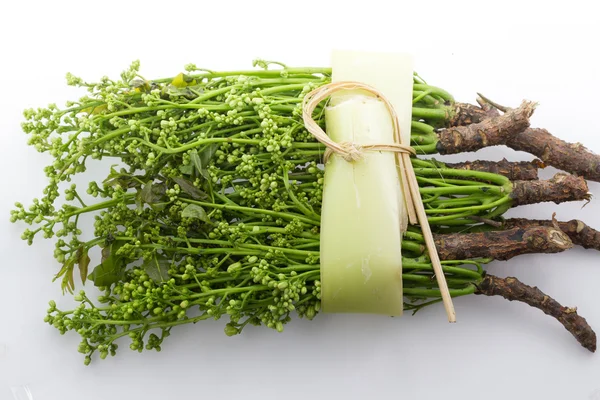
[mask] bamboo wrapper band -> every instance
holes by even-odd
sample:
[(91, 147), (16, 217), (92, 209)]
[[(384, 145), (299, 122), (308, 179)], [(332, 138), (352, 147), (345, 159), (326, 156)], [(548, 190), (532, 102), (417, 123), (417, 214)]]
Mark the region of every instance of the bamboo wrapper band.
[[(332, 154), (337, 154), (348, 162), (354, 162), (360, 160), (364, 151), (387, 152), (395, 153), (398, 169), (400, 174), (404, 200), (407, 208), (408, 219), (411, 225), (420, 224), (426, 243), (449, 322), (455, 322), (456, 318), (454, 308), (431, 231), (420, 195), (418, 184), (410, 159), (410, 155), (416, 155), (413, 148), (403, 143), (400, 131), (397, 113), (382, 92), (371, 86), (359, 82), (349, 81), (341, 81), (327, 84), (320, 87), (307, 94), (303, 100), (303, 121), (308, 131), (321, 143), (327, 147), (325, 154), (325, 163)], [(341, 90), (361, 90), (369, 92), (384, 103), (391, 116), (395, 143), (362, 145), (347, 142), (339, 143), (333, 141), (313, 119), (312, 115), (316, 107), (335, 92)]]

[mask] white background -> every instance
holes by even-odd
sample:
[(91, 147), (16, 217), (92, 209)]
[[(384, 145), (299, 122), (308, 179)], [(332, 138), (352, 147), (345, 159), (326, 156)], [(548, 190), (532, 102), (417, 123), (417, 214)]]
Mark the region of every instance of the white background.
[[(52, 243), (40, 240), (32, 249), (19, 239), (23, 227), (7, 223), (14, 201), (30, 202), (46, 183), (42, 169), (48, 159), (26, 146), (26, 137), (20, 130), (23, 109), (78, 97), (80, 92), (66, 86), (64, 76), (67, 70), (92, 81), (106, 74), (115, 77), (135, 59), (142, 60), (142, 72), (146, 77), (174, 76), (189, 62), (212, 69), (249, 68), (254, 58), (275, 59), (294, 65), (328, 65), (331, 48), (414, 51), (419, 73), (429, 82), (446, 88), (460, 101), (473, 101), (478, 90), (503, 104), (517, 106), (523, 98), (540, 102), (531, 125), (546, 128), (566, 141), (578, 141), (600, 153), (600, 84), (598, 45), (600, 26), (595, 2), (569, 1), (559, 8), (547, 2), (504, 2), (414, 1), (409, 7), (402, 2), (254, 1), (137, 2), (89, 1), (5, 1), (0, 2), (0, 214), (0, 289), (0, 399), (26, 398), (26, 387), (34, 400), (210, 398), (363, 399), (375, 398), (456, 399), (600, 399), (600, 356), (585, 351), (556, 321), (537, 310), (498, 298), (471, 296), (455, 300), (458, 324), (447, 324), (442, 306), (427, 308), (416, 315), (393, 319), (370, 316), (321, 315), (313, 321), (293, 321), (282, 334), (263, 328), (253, 328), (234, 338), (224, 336), (221, 322), (207, 322), (177, 329), (164, 345), (162, 353), (133, 353), (124, 345), (117, 357), (84, 368), (76, 334), (61, 335), (42, 322), (49, 298), (65, 304), (58, 285), (50, 282), (58, 267), (52, 257)], [(566, 305), (575, 306), (594, 328), (600, 331), (600, 252), (577, 248), (558, 255), (525, 256), (487, 266), (489, 271), (500, 276), (515, 276), (529, 284), (536, 285)], [(600, 203), (596, 198), (582, 210), (582, 203), (534, 205), (512, 210), (509, 215), (548, 218), (556, 210), (559, 219), (579, 218), (600, 229)], [(529, 160), (530, 156), (500, 147), (467, 155), (471, 158)], [(600, 197), (600, 184), (591, 183), (590, 191)], [(541, 172), (545, 178), (556, 172), (549, 168)]]

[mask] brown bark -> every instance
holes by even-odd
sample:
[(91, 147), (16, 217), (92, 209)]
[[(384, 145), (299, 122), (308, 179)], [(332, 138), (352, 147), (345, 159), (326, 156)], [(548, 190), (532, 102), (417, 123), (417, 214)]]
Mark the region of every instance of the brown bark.
[(478, 286), (475, 293), (479, 295), (494, 296), (500, 296), (510, 301), (517, 301), (525, 303), (540, 310), (546, 314), (553, 317), (564, 326), (565, 329), (571, 333), (582, 346), (592, 352), (596, 351), (596, 335), (585, 319), (577, 314), (576, 308), (564, 307), (555, 300), (537, 288), (526, 285), (513, 277), (501, 278), (488, 274)]
[(517, 227), (526, 228), (534, 226), (543, 226), (552, 227), (556, 225), (559, 229), (566, 233), (574, 244), (579, 245), (587, 249), (593, 249), (600, 250), (600, 232), (590, 227), (582, 221), (575, 219), (568, 221), (538, 220), (533, 220), (522, 218), (514, 218), (508, 219), (502, 224), (502, 229), (511, 229)]
[(514, 181), (519, 180), (538, 180), (538, 169), (544, 166), (538, 159), (530, 162), (510, 162), (503, 158), (501, 161), (497, 162), (482, 160), (470, 161), (459, 163), (444, 163), (449, 168), (487, 172), (502, 175)]
[(449, 118), (447, 122), (447, 127), (456, 127), (469, 125), (475, 123), (479, 123), (489, 118), (498, 116), (499, 114), (496, 110), (490, 107), (481, 107), (467, 103), (454, 103), (452, 110), (449, 114)]
[(536, 128), (529, 128), (510, 138), (506, 144), (514, 150), (527, 152), (538, 157), (544, 162), (554, 167), (583, 177), (589, 180), (600, 182), (600, 155), (594, 153), (579, 143), (568, 143), (554, 136), (544, 129)]
[(530, 126), (529, 119), (535, 109), (535, 103), (524, 101), (519, 108), (509, 110), (503, 115), (484, 120), (484, 121), (466, 126), (453, 127), (442, 130), (438, 133), (438, 138), (437, 149), (440, 154), (450, 154), (475, 151), (484, 147), (504, 144), (512, 137)]
[[(589, 180), (600, 182), (600, 155), (594, 153), (579, 143), (571, 143), (561, 140), (544, 129), (536, 128), (528, 128), (508, 139), (505, 144), (514, 150), (527, 152), (538, 157), (545, 163), (561, 170), (584, 177)], [(460, 104), (455, 107), (455, 113), (449, 120), (449, 124), (463, 124), (468, 122), (479, 123), (487, 119), (496, 117), (500, 115), (497, 109), (498, 105), (491, 105), (488, 99), (478, 97), (477, 101), (482, 107)]]
[(497, 117), (501, 115), (499, 109), (504, 112), (508, 110), (508, 108), (499, 105), (491, 101), (480, 94), (479, 93), (476, 99), (479, 106), (467, 103), (457, 103), (448, 119), (447, 127), (458, 126), (464, 126), (460, 124), (476, 123), (480, 123), (488, 119)]
[(512, 206), (532, 204), (544, 202), (553, 202), (557, 204), (564, 202), (573, 201), (590, 200), (587, 183), (583, 178), (572, 175), (562, 173), (558, 173), (549, 180), (527, 181), (514, 181), (512, 190), (510, 196), (513, 200)]
[(553, 227), (539, 226), (533, 226), (525, 228), (519, 227), (500, 231), (493, 231), (473, 233), (463, 233), (441, 234), (433, 235), (439, 255), (442, 260), (456, 260), (476, 258), (492, 258), (498, 260), (506, 260), (522, 254), (539, 253), (555, 253), (564, 251), (572, 247), (572, 242), (565, 233)]

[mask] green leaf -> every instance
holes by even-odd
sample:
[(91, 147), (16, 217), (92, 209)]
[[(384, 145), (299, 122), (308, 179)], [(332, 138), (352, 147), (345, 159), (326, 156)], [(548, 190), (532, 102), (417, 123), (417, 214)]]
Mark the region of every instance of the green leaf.
[(124, 246), (127, 242), (125, 241), (116, 241), (113, 239), (111, 239), (108, 245), (103, 248), (101, 253), (102, 255), (102, 261), (110, 257), (121, 257), (121, 256), (117, 254), (120, 248)]
[(158, 257), (154, 256), (153, 259), (145, 261), (143, 265), (143, 268), (150, 278), (157, 283), (161, 283), (168, 280), (168, 271), (170, 267), (170, 261), (163, 257)]
[(190, 158), (192, 162), (198, 173), (206, 179), (211, 179), (207, 168), (210, 161), (218, 149), (219, 145), (215, 144), (211, 144), (202, 149), (200, 153), (193, 149), (190, 153)]
[(163, 183), (154, 183), (150, 181), (143, 186), (143, 188), (138, 192), (139, 202), (138, 208), (144, 203), (148, 204), (151, 207), (156, 210), (161, 210), (165, 208), (169, 201), (169, 199), (166, 195), (167, 186)]
[(55, 281), (66, 273), (68, 270), (70, 259), (68, 259), (62, 266), (58, 273), (55, 275), (52, 281), (54, 282)]
[(129, 84), (131, 88), (137, 89), (141, 92), (142, 91), (146, 92), (150, 90), (150, 86), (147, 81), (137, 78), (138, 79), (133, 79)]
[(61, 287), (63, 294), (67, 291), (72, 294), (75, 287), (74, 286), (74, 279), (73, 277), (75, 260), (72, 256), (71, 258), (67, 259), (59, 271), (52, 280), (54, 281), (62, 276)]
[(192, 198), (197, 200), (202, 199), (207, 199), (208, 195), (193, 185), (193, 183), (181, 177), (173, 177), (173, 181), (178, 184), (183, 191), (191, 196)]
[(127, 173), (122, 169), (121, 172), (114, 169), (114, 166), (112, 166), (109, 174), (103, 182), (104, 186), (114, 187), (118, 185), (119, 186), (124, 189), (136, 187), (140, 185), (139, 181), (135, 178), (144, 178), (140, 176), (133, 176)]
[(79, 268), (80, 274), (81, 279), (83, 284), (85, 284), (87, 278), (88, 272), (88, 267), (91, 260), (88, 254), (88, 250), (85, 246), (80, 246), (77, 252), (77, 260)]
[(193, 149), (190, 153), (190, 159), (196, 170), (199, 174), (207, 179), (208, 171), (205, 170), (203, 166), (200, 158), (197, 151)]
[(154, 183), (150, 181), (144, 185), (141, 191), (141, 197), (142, 201), (148, 204), (152, 204), (159, 203), (162, 199), (163, 201), (166, 194), (166, 185), (163, 183)]
[(112, 250), (112, 244), (102, 248), (101, 253), (101, 261), (103, 262), (109, 258), (110, 256), (111, 258)]
[(95, 286), (99, 287), (108, 286), (122, 279), (124, 276), (126, 265), (125, 261), (122, 256), (117, 254), (119, 248), (121, 248), (126, 242), (119, 242), (115, 241), (102, 249), (102, 262), (86, 277), (93, 282)]
[(220, 145), (216, 144), (211, 144), (202, 149), (200, 153), (199, 154), (200, 160), (204, 168), (208, 167), (209, 163), (213, 157)]
[(195, 204), (189, 204), (182, 210), (181, 217), (184, 218), (190, 218), (199, 219), (202, 221), (209, 223), (210, 220), (204, 209), (202, 207)]
[(142, 191), (140, 190), (138, 190), (136, 194), (135, 201), (137, 213), (140, 214), (143, 212), (143, 208)]
[(74, 269), (72, 266), (70, 272), (65, 277), (66, 280), (68, 280), (68, 283), (63, 280), (63, 284), (66, 284), (68, 289), (70, 293), (74, 293), (73, 292), (75, 288), (74, 281)]
[(183, 164), (179, 166), (179, 170), (180, 170), (182, 174), (187, 175), (192, 175), (193, 171), (194, 171), (194, 167), (192, 164), (184, 165)]
[(184, 88), (188, 86), (192, 86), (197, 84), (196, 79), (195, 79), (188, 75), (181, 73), (180, 73), (172, 80), (170, 84), (175, 87), (178, 88)]
[(109, 286), (123, 278), (125, 270), (125, 266), (122, 258), (111, 256), (93, 269), (92, 273), (88, 277), (94, 284), (95, 286), (100, 287)]

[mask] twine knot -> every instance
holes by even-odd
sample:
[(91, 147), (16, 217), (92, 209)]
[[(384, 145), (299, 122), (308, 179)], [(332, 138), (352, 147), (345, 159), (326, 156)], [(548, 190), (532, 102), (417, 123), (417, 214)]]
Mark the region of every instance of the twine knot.
[[(362, 145), (350, 142), (343, 142), (339, 144), (341, 149), (340, 155), (345, 161), (350, 162), (355, 162), (361, 160), (363, 156), (362, 153)], [(335, 152), (331, 148), (327, 147), (324, 156), (324, 162), (326, 163), (330, 156)]]

